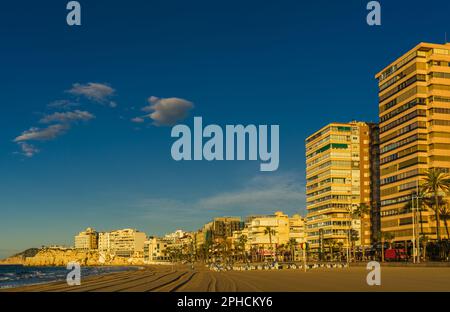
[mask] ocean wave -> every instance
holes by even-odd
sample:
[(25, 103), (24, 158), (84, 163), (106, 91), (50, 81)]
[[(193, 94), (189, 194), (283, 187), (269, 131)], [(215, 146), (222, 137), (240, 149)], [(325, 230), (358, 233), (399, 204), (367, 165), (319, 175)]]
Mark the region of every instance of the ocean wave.
[[(8, 267), (0, 267), (0, 288), (7, 288), (25, 286), (45, 283), (65, 280), (66, 276), (70, 271), (63, 267), (36, 267), (14, 266)], [(81, 276), (84, 277), (90, 276), (137, 269), (138, 268), (132, 267), (107, 266), (105, 267), (81, 267)]]

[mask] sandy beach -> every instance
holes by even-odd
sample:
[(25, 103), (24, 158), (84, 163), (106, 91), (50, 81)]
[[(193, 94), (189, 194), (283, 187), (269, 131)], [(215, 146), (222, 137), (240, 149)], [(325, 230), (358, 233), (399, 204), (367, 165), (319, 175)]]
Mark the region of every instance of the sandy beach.
[(240, 271), (214, 272), (201, 265), (196, 266), (194, 270), (187, 266), (177, 265), (179, 266), (147, 266), (140, 270), (115, 273), (88, 277), (82, 280), (80, 286), (69, 286), (64, 282), (58, 282), (0, 290), (7, 292), (145, 292), (172, 292), (176, 291), (187, 292), (241, 292), (246, 291), (253, 292), (276, 291), (290, 292), (301, 291), (417, 291), (450, 291), (450, 268), (422, 267), (382, 267), (381, 286), (368, 286), (366, 282), (367, 270), (363, 267), (352, 267), (348, 269), (327, 269), (323, 268), (311, 270), (305, 273), (301, 270)]

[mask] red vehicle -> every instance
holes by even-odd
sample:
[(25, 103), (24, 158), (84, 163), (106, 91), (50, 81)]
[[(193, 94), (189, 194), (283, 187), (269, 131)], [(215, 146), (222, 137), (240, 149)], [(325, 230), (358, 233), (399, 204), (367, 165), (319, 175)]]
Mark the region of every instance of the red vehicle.
[(388, 261), (406, 261), (407, 257), (407, 254), (405, 249), (394, 249), (390, 248), (385, 251), (385, 260)]

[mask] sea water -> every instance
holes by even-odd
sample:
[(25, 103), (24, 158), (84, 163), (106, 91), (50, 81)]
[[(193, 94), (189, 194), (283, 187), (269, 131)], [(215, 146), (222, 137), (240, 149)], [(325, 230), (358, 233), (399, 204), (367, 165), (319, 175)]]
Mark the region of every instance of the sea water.
[[(66, 280), (66, 277), (69, 272), (65, 267), (52, 267), (12, 265), (0, 265), (0, 288), (7, 288), (31, 285)], [(88, 276), (139, 269), (138, 267), (116, 266), (95, 266), (90, 267), (81, 267), (81, 284), (84, 278)]]

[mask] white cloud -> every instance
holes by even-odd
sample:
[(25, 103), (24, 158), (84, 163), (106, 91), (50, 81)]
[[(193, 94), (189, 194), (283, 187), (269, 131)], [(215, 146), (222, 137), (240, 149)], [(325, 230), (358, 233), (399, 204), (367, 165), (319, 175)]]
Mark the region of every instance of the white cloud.
[(107, 104), (111, 107), (116, 107), (117, 105), (115, 102), (108, 100), (113, 96), (115, 92), (113, 88), (106, 84), (90, 82), (86, 84), (75, 83), (70, 90), (66, 92), (79, 96), (83, 96), (92, 101), (103, 104)]
[(189, 111), (194, 107), (193, 103), (184, 99), (174, 97), (170, 98), (159, 98), (152, 95), (147, 101), (151, 104), (141, 109), (146, 112), (152, 112), (147, 116), (153, 120), (155, 125), (166, 125), (170, 126), (183, 119), (187, 117)]
[(260, 213), (270, 213), (279, 210), (290, 213), (302, 210), (305, 206), (305, 195), (304, 185), (293, 174), (283, 174), (285, 175), (263, 176), (257, 176), (251, 180), (239, 190), (221, 193), (208, 197), (202, 199), (198, 202), (198, 206), (207, 209), (223, 211), (233, 210), (237, 209), (247, 214)]
[(47, 104), (47, 108), (54, 109), (70, 109), (74, 107), (80, 106), (80, 103), (75, 102), (68, 100), (57, 100)]
[(24, 142), (18, 142), (19, 145), (22, 151), (22, 153), (24, 156), (31, 157), (35, 155), (35, 154), (39, 152), (39, 149), (38, 149), (31, 144)]
[[(88, 111), (74, 110), (72, 111), (55, 112), (46, 115), (39, 120), (40, 124), (52, 124), (44, 128), (33, 127), (28, 130), (21, 132), (23, 133), (12, 140), (19, 145), (23, 155), (30, 157), (39, 152), (37, 148), (30, 144), (24, 142), (31, 141), (42, 141), (51, 140), (63, 134), (72, 127), (70, 126), (79, 121), (87, 121), (96, 117)], [(116, 102), (112, 101), (111, 98), (114, 94), (116, 90), (105, 84), (91, 82), (83, 85), (78, 83), (73, 84), (71, 89), (65, 92), (78, 96), (83, 96), (92, 101), (113, 107), (117, 106)], [(67, 110), (73, 107), (81, 105), (77, 102), (65, 99), (55, 101), (48, 104), (46, 108), (53, 109), (58, 109)]]
[(134, 117), (136, 118), (132, 118), (131, 121), (135, 123), (142, 123), (144, 122), (144, 118), (140, 117)]
[(14, 139), (14, 142), (17, 142), (33, 140), (44, 141), (53, 139), (62, 134), (68, 129), (69, 129), (69, 125), (65, 124), (55, 124), (42, 129), (41, 128), (33, 127), (25, 131), (19, 136)]
[(89, 112), (85, 111), (75, 110), (76, 111), (62, 112), (56, 112), (52, 114), (44, 116), (39, 122), (44, 124), (55, 123), (44, 128), (33, 127), (23, 132), (12, 141), (16, 142), (20, 147), (24, 156), (31, 157), (40, 151), (37, 148), (30, 144), (24, 143), (27, 141), (45, 141), (54, 139), (59, 136), (64, 134), (68, 130), (69, 130), (72, 124), (79, 121), (87, 121), (96, 117)]
[(52, 113), (54, 114), (47, 115), (40, 120), (41, 123), (52, 123), (54, 122), (67, 123), (79, 121), (86, 121), (95, 118), (95, 116), (89, 112), (85, 111), (76, 110), (74, 111), (66, 112), (60, 113), (62, 112), (58, 112)]
[(288, 173), (290, 174), (264, 175), (256, 176), (233, 191), (221, 192), (195, 200), (186, 200), (170, 198), (152, 198), (143, 200), (136, 205), (142, 218), (148, 218), (152, 220), (167, 220), (167, 215), (173, 216), (178, 221), (178, 226), (183, 227), (194, 224), (198, 227), (215, 217), (222, 216), (239, 216), (244, 218), (247, 216), (257, 214), (271, 214), (277, 211), (282, 211), (290, 215), (298, 213), (305, 214), (305, 195), (304, 184), (299, 178), (299, 174)]

